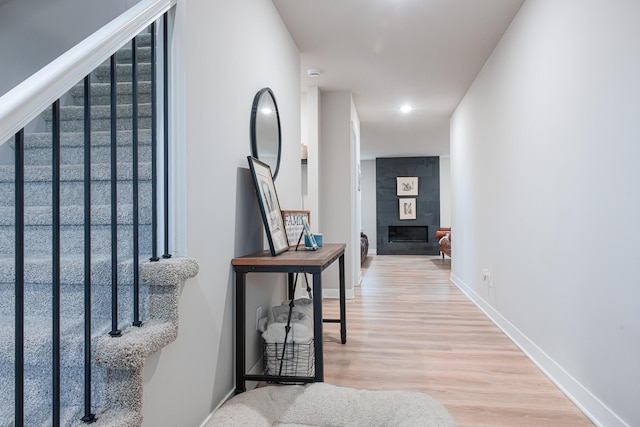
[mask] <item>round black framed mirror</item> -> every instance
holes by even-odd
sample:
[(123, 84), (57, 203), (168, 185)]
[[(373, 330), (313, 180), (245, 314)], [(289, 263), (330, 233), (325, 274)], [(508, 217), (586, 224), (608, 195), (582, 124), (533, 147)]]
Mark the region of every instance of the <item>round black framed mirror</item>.
[(281, 154), (281, 131), (279, 113), (275, 97), (271, 89), (267, 87), (260, 90), (254, 98), (252, 107), (250, 131), (251, 133), (251, 144), (252, 156), (269, 165), (272, 171), (274, 181), (278, 173)]

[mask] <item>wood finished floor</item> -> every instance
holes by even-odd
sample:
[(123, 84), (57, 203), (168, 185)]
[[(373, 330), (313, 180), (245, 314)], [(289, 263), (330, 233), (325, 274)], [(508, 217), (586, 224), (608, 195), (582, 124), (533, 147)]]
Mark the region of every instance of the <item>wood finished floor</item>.
[[(449, 281), (451, 260), (425, 256), (369, 256), (364, 265), (362, 285), (356, 288), (356, 298), (347, 302), (347, 345), (340, 345), (339, 325), (324, 324), (325, 383), (372, 390), (393, 389), (410, 390), (428, 393), (445, 405), (461, 426), (593, 426), (592, 422), (460, 291)], [(338, 300), (324, 300), (324, 317), (338, 317)]]

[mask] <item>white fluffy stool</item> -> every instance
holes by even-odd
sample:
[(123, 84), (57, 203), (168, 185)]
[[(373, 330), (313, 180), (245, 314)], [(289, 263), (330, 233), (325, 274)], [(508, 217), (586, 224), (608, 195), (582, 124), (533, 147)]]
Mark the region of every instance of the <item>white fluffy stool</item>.
[(296, 426), (385, 427), (397, 426), (410, 427), (426, 426), (433, 427), (454, 427), (458, 425), (444, 406), (427, 394), (404, 391), (377, 391), (359, 390), (322, 383), (313, 383), (308, 385), (270, 386), (256, 389), (237, 395), (225, 403), (209, 420), (205, 427), (221, 426), (226, 427)]

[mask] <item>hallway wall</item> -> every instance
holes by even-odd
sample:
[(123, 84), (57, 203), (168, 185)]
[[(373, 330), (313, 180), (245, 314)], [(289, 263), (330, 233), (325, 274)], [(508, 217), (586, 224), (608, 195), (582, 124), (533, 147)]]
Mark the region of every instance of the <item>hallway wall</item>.
[[(250, 116), (254, 95), (263, 87), (270, 87), (275, 95), (281, 117), (283, 156), (275, 184), (282, 209), (300, 209), (300, 59), (298, 51), (271, 1), (224, 1), (190, 0), (178, 2), (175, 19), (173, 72), (175, 77), (174, 100), (175, 127), (172, 131), (183, 148), (177, 155), (178, 168), (185, 179), (176, 183), (176, 236), (177, 254), (194, 257), (200, 261), (200, 275), (184, 284), (180, 302), (180, 330), (176, 341), (148, 359), (145, 365), (144, 426), (198, 426), (234, 389), (234, 278), (231, 262), (232, 258), (263, 249), (267, 245), (246, 158), (250, 153)], [(247, 277), (247, 370), (257, 363), (261, 357), (260, 334), (254, 330), (256, 308), (279, 304), (284, 297), (284, 277), (272, 274), (252, 274)]]
[[(640, 155), (640, 28), (637, 24), (640, 8), (638, 1), (527, 0), (452, 117), (451, 126), (452, 220), (456, 238), (452, 247), (452, 279), (463, 289), (601, 426), (640, 425), (640, 406), (636, 405), (640, 390), (640, 290), (637, 276), (640, 206), (638, 159)], [(482, 282), (482, 269), (490, 269), (491, 281)]]
[(4, 4), (0, 4), (0, 57), (3, 61), (0, 65), (0, 96), (1, 96), (91, 34), (141, 0), (93, 0), (89, 2), (82, 0), (12, 0)]

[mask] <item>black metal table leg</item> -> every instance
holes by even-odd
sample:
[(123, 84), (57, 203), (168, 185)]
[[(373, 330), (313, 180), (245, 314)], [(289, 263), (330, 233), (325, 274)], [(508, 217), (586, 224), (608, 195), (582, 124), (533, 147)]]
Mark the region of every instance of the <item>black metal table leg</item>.
[(313, 274), (313, 304), (314, 326), (314, 346), (315, 368), (315, 380), (320, 382), (324, 381), (323, 347), (323, 328), (322, 305), (322, 284), (321, 273), (319, 272)]
[(245, 383), (246, 343), (246, 311), (245, 302), (246, 296), (246, 273), (241, 273), (237, 272), (236, 275), (236, 386), (235, 393), (237, 394), (246, 391)]
[(339, 256), (339, 273), (340, 309), (340, 322), (341, 340), (342, 344), (346, 344), (346, 301), (345, 278), (345, 264), (344, 255)]
[(289, 300), (294, 299), (295, 295), (294, 280), (294, 273), (289, 272), (288, 274), (287, 272), (288, 280), (288, 298)]

